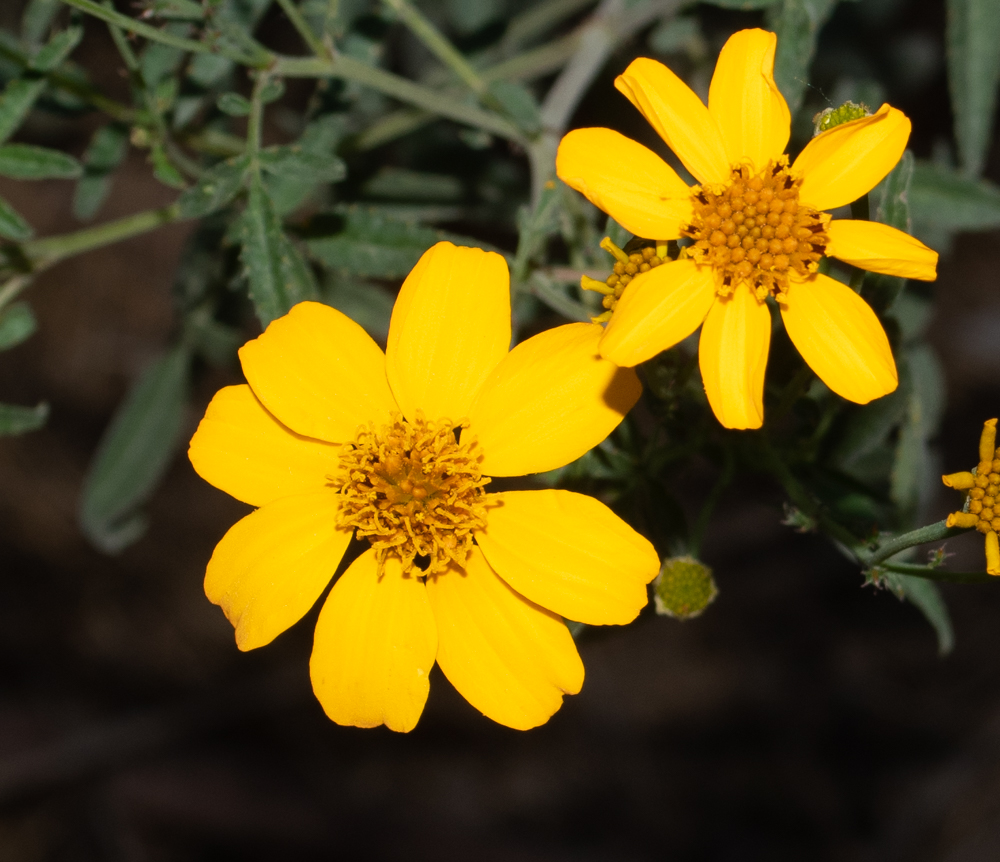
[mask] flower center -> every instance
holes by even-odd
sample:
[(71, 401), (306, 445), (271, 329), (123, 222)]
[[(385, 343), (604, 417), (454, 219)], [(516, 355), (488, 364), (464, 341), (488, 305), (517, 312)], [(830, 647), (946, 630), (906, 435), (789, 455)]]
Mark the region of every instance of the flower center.
[(695, 241), (686, 254), (698, 263), (713, 266), (721, 275), (718, 290), (719, 296), (729, 296), (739, 283), (747, 282), (754, 290), (759, 301), (763, 301), (769, 293), (783, 301), (792, 272), (804, 278), (814, 273), (828, 243), (825, 231), (829, 216), (798, 202), (800, 180), (791, 176), (784, 157), (776, 162), (770, 162), (760, 173), (752, 174), (748, 165), (734, 166), (730, 183), (722, 187), (696, 187), (692, 196), (694, 217), (681, 233)]
[(970, 499), (968, 507), (968, 512), (980, 518), (974, 527), (982, 533), (1000, 532), (1000, 449), (995, 454), (997, 460), (980, 462), (976, 468), (975, 485), (969, 492)]
[(581, 276), (581, 288), (603, 294), (602, 305), (606, 310), (599, 315), (591, 318), (592, 322), (602, 323), (610, 319), (626, 287), (636, 276), (660, 265), (669, 260), (666, 243), (651, 245), (641, 240), (633, 240), (627, 245), (636, 249), (630, 253), (617, 246), (609, 237), (605, 237), (599, 246), (615, 258), (612, 273), (603, 283), (586, 275)]
[(330, 482), (343, 496), (340, 525), (355, 528), (359, 537), (366, 537), (376, 552), (380, 576), (389, 554), (400, 558), (404, 574), (416, 567), (420, 576), (446, 571), (451, 562), (464, 565), (472, 548), (474, 532), (486, 528), (484, 487), (490, 480), (482, 476), (479, 467), (483, 456), (476, 440), (459, 441), (456, 429), (467, 427), (467, 421), (458, 425), (446, 418), (432, 424), (419, 411), (413, 423), (394, 413), (392, 422), (376, 430), (373, 425), (360, 429), (354, 441), (343, 446), (340, 457), (341, 474)]

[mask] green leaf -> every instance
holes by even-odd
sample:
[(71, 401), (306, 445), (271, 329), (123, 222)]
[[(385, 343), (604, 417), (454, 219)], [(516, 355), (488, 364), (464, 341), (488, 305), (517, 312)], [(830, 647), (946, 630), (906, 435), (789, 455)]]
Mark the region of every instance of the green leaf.
[(217, 164), (203, 174), (195, 185), (185, 190), (177, 200), (182, 218), (199, 218), (225, 207), (234, 199), (243, 186), (249, 163), (248, 156), (239, 156)]
[(226, 114), (235, 117), (246, 116), (250, 113), (252, 106), (250, 101), (240, 94), (233, 92), (226, 92), (221, 94), (216, 101), (217, 108)]
[(746, 11), (765, 8), (774, 5), (783, 0), (703, 0), (709, 5), (715, 6), (728, 9), (736, 9)]
[[(277, 213), (282, 216), (291, 212), (317, 192), (318, 186), (315, 177), (305, 175), (299, 170), (288, 173), (276, 173), (269, 171), (265, 178), (267, 190)], [(347, 131), (343, 115), (325, 114), (309, 123), (300, 139), (290, 146), (297, 151), (313, 154), (328, 161), (334, 159), (333, 153)], [(270, 156), (262, 154), (262, 158), (265, 163)], [(336, 166), (331, 164), (329, 169), (335, 172)]]
[(539, 105), (531, 91), (521, 83), (511, 81), (497, 80), (489, 84), (487, 101), (507, 115), (519, 129), (529, 135), (536, 135), (541, 129), (541, 117)]
[(150, 155), (153, 165), (154, 176), (161, 182), (173, 188), (182, 189), (186, 187), (187, 183), (178, 169), (174, 166), (162, 144), (158, 142), (151, 147)]
[(25, 41), (33, 45), (41, 42), (55, 15), (61, 7), (59, 0), (30, 0), (23, 10), (21, 22), (21, 31)]
[(310, 267), (298, 250), (285, 235), (275, 209), (258, 175), (254, 175), (251, 180), (247, 206), (237, 225), (241, 246), (241, 259), (246, 269), (250, 285), (250, 297), (263, 327), (286, 312), (299, 301), (317, 298), (318, 289)]
[(38, 77), (28, 77), (9, 81), (0, 97), (0, 143), (6, 141), (20, 126), (22, 122), (46, 86), (45, 78)]
[(106, 553), (116, 553), (139, 538), (145, 530), (146, 521), (139, 509), (149, 498), (162, 478), (176, 450), (183, 424), (184, 408), (187, 397), (190, 358), (186, 347), (178, 346), (155, 362), (139, 377), (118, 409), (103, 436), (85, 479), (79, 514), (81, 528), (92, 543)]
[(285, 92), (285, 85), (283, 81), (277, 78), (270, 78), (261, 89), (259, 94), (262, 104), (268, 104), (273, 102), (280, 98)]
[(37, 322), (29, 305), (24, 302), (15, 302), (5, 308), (0, 314), (0, 350), (4, 350), (14, 347), (29, 338), (37, 329)]
[(0, 236), (15, 241), (24, 241), (30, 239), (34, 234), (33, 228), (4, 200), (0, 197)]
[(146, 0), (145, 7), (153, 16), (164, 19), (201, 20), (206, 16), (201, 5), (190, 0)]
[(915, 224), (941, 227), (949, 231), (974, 230), (988, 230), (1000, 226), (1000, 187), (988, 181), (964, 176), (950, 168), (925, 162), (917, 162), (914, 168), (909, 195), (910, 213)]
[(388, 335), (389, 324), (395, 297), (378, 284), (361, 280), (355, 277), (345, 278), (331, 278), (323, 297), (325, 302), (340, 311), (360, 325), (374, 338), (384, 342)]
[(934, 629), (937, 637), (939, 655), (943, 656), (949, 654), (954, 646), (954, 634), (949, 612), (938, 587), (933, 581), (925, 578), (893, 572), (884, 572), (883, 578), (887, 585), (898, 597), (906, 599), (918, 608)]
[[(912, 232), (908, 198), (914, 167), (913, 154), (907, 150), (897, 165), (871, 194), (872, 200), (877, 202), (875, 220), (908, 233)], [(907, 283), (905, 279), (881, 274), (869, 273), (863, 282), (862, 295), (873, 309), (880, 314), (891, 308)]]
[(92, 218), (105, 200), (111, 185), (111, 175), (125, 157), (128, 149), (128, 128), (122, 124), (110, 123), (97, 130), (83, 157), (83, 173), (76, 186), (73, 205), (74, 213), (78, 219), (85, 220)]
[(426, 200), (441, 201), (460, 201), (464, 195), (463, 183), (460, 178), (450, 174), (427, 173), (391, 166), (384, 166), (362, 187), (364, 195), (371, 197), (418, 201)]
[(74, 26), (54, 35), (47, 44), (42, 47), (31, 60), (31, 68), (41, 72), (47, 72), (57, 68), (77, 46), (83, 37), (83, 28), (79, 26)]
[(8, 436), (21, 434), (36, 430), (44, 425), (49, 413), (49, 405), (43, 402), (35, 407), (25, 407), (0, 403), (0, 436)]
[(946, 34), (949, 88), (955, 119), (955, 136), (964, 173), (972, 178), (982, 173), (990, 145), (1000, 74), (1000, 11), (995, 0), (947, 0)]
[(782, 0), (769, 5), (766, 14), (767, 27), (777, 34), (778, 40), (774, 70), (774, 76), (780, 91), (784, 95), (793, 114), (800, 108), (809, 78), (809, 72), (816, 47), (819, 32), (832, 12), (838, 0)]
[(260, 152), (259, 157), (261, 168), (266, 172), (296, 180), (304, 181), (309, 180), (313, 183), (326, 182), (338, 182), (346, 176), (346, 167), (343, 161), (331, 153), (312, 152), (304, 149), (299, 145), (291, 145), (268, 148)]
[[(183, 50), (158, 42), (150, 41), (143, 50), (140, 59), (140, 69), (142, 80), (149, 90), (154, 90), (159, 83), (176, 72), (184, 58), (185, 54)], [(178, 37), (187, 37), (190, 26), (182, 22), (171, 22), (163, 28), (165, 32)]]
[(319, 220), (328, 234), (308, 238), (305, 243), (310, 253), (327, 266), (342, 273), (363, 277), (386, 278), (398, 278), (406, 276), (425, 251), (441, 239), (442, 235), (433, 229), (394, 219), (381, 213), (377, 209), (352, 206)]
[(26, 179), (77, 178), (83, 173), (83, 167), (75, 158), (57, 150), (26, 144), (5, 144), (0, 147), (0, 175), (16, 179)]

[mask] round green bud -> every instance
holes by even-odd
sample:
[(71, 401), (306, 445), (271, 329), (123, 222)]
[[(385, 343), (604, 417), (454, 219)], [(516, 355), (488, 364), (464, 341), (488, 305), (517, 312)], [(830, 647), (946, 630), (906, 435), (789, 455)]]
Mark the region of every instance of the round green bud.
[(686, 556), (665, 559), (659, 574), (653, 582), (655, 605), (658, 614), (665, 615), (678, 619), (689, 619), (700, 615), (709, 604), (714, 600), (718, 593), (710, 568), (693, 558)]
[(816, 114), (813, 119), (815, 130), (813, 135), (817, 135), (839, 125), (871, 115), (871, 112), (866, 105), (856, 103), (852, 101), (848, 101), (836, 108), (828, 108)]

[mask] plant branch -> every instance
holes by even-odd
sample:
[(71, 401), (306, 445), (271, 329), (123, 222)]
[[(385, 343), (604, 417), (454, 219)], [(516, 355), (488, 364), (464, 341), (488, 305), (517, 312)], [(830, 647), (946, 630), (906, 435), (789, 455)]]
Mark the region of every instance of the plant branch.
[(941, 541), (963, 533), (968, 532), (968, 528), (948, 527), (944, 520), (895, 537), (882, 544), (872, 552), (870, 556), (861, 560), (866, 568), (873, 568), (897, 554), (912, 547), (930, 542)]
[(277, 0), (278, 4), (284, 12), (307, 45), (316, 56), (323, 57), (328, 56), (328, 52), (324, 44), (315, 34), (292, 0)]
[(975, 583), (998, 583), (1000, 579), (985, 572), (956, 572), (923, 566), (900, 563), (885, 563), (878, 567), (882, 570), (941, 582), (966, 584)]

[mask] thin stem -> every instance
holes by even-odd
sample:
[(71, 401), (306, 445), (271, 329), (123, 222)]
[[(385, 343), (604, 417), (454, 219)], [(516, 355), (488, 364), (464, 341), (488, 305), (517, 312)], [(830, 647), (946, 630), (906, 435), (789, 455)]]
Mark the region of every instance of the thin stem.
[(442, 62), (448, 67), (478, 96), (483, 96), (487, 90), (486, 83), (448, 39), (414, 6), (407, 0), (384, 0), (385, 4), (395, 11), (415, 36)]
[(307, 45), (314, 54), (321, 57), (328, 57), (328, 52), (322, 41), (317, 37), (292, 0), (278, 0), (279, 5)]
[(798, 399), (805, 391), (812, 379), (813, 373), (809, 366), (804, 362), (782, 392), (778, 405), (770, 412), (769, 419), (772, 424), (781, 420), (790, 410)]
[(549, 0), (537, 5), (512, 19), (503, 38), (503, 47), (510, 48), (524, 43), (553, 26), (560, 21), (594, 4), (595, 0)]
[(868, 557), (862, 561), (867, 568), (874, 568), (884, 561), (897, 554), (912, 547), (930, 542), (941, 541), (969, 531), (967, 528), (948, 527), (945, 520), (922, 527), (893, 538), (883, 544)]
[(735, 456), (731, 447), (727, 446), (724, 451), (724, 463), (723, 470), (708, 496), (700, 512), (691, 532), (689, 547), (691, 556), (698, 558), (700, 553), (702, 543), (714, 510), (725, 491), (731, 483), (735, 473)]
[(992, 576), (985, 572), (956, 572), (915, 565), (899, 563), (885, 563), (878, 567), (882, 570), (943, 582), (968, 584), (973, 583), (1000, 583), (1000, 578)]
[(0, 312), (8, 305), (30, 284), (32, 277), (30, 274), (22, 274), (10, 278), (0, 289)]

